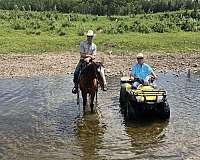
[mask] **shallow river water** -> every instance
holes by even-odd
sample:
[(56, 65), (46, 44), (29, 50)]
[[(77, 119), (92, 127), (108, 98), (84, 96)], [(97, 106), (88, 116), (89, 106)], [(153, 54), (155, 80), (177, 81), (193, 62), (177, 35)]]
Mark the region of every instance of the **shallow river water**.
[(200, 159), (200, 75), (192, 75), (189, 80), (184, 72), (179, 77), (175, 76), (172, 71), (166, 74), (160, 74), (156, 83), (167, 90), (168, 96), (168, 100), (171, 110), (171, 118), (166, 122), (156, 120), (140, 122), (126, 121), (120, 111), (119, 103), (120, 77), (108, 77), (108, 84), (109, 90), (106, 92), (100, 91), (98, 94), (98, 101), (96, 105), (96, 112), (92, 114), (88, 110), (84, 116), (82, 113), (82, 102), (80, 106), (76, 106), (76, 96), (71, 94), (72, 82), (72, 76), (58, 76), (21, 78), (0, 78), (0, 159), (7, 160), (75, 160), (81, 159), (90, 160), (113, 159), (167, 159), (171, 160), (194, 159)]

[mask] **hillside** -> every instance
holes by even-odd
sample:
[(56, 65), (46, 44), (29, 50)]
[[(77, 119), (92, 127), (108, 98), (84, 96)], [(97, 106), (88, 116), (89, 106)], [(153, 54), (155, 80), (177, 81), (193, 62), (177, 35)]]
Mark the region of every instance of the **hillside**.
[(80, 41), (85, 39), (85, 33), (90, 29), (94, 30), (96, 34), (94, 41), (97, 45), (99, 51), (108, 52), (114, 52), (118, 53), (125, 52), (136, 52), (140, 51), (149, 52), (191, 52), (200, 50), (200, 32), (200, 16), (192, 11), (187, 11), (171, 12), (151, 14), (144, 14), (133, 16), (113, 16), (109, 18), (105, 16), (99, 16), (75, 14), (64, 14), (56, 12), (40, 12), (20, 11), (16, 10), (10, 11), (0, 10), (0, 19), (1, 23), (0, 28), (0, 53), (33, 53), (56, 52), (62, 52), (67, 50), (78, 51)]

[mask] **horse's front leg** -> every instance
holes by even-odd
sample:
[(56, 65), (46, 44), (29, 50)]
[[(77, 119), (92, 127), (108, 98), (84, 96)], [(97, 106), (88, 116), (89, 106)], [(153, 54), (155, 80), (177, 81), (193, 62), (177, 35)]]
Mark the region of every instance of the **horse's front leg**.
[(94, 112), (94, 104), (95, 92), (91, 94), (91, 100), (90, 104), (91, 112)]
[(87, 102), (87, 93), (82, 92), (83, 104), (83, 110), (85, 113), (85, 110)]

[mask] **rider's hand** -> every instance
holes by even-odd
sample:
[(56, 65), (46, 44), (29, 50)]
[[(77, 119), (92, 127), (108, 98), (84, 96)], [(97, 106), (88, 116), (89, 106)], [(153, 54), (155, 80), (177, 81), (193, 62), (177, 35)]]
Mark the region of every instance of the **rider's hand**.
[(143, 81), (143, 83), (141, 84), (148, 85), (149, 85), (149, 82), (147, 81)]
[(89, 63), (91, 58), (87, 57), (86, 59), (85, 57), (85, 61), (88, 63)]
[(155, 80), (159, 78), (158, 77), (157, 75), (154, 75), (154, 78)]
[(131, 76), (130, 75), (129, 80), (134, 80), (134, 78), (135, 77)]
[(90, 59), (90, 61), (94, 60), (96, 58), (92, 55), (87, 54), (86, 57), (86, 58)]

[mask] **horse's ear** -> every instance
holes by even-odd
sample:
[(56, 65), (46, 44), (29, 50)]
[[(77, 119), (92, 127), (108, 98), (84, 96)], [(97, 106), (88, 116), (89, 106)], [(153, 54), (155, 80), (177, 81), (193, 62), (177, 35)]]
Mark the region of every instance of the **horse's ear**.
[(98, 62), (98, 65), (104, 67), (103, 63), (105, 62)]
[(103, 64), (105, 62), (100, 62), (100, 65), (104, 68), (105, 68)]

